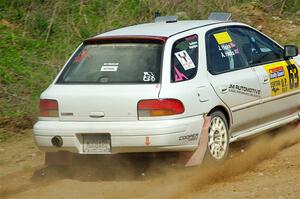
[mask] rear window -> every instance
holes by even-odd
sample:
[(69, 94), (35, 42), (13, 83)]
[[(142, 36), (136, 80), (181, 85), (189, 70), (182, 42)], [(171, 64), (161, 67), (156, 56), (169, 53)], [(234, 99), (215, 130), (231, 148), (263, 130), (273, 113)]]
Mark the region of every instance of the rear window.
[(160, 78), (162, 59), (163, 44), (151, 43), (111, 43), (109, 44), (97, 44), (83, 45), (75, 54), (68, 63), (57, 82), (61, 84), (66, 83), (85, 83), (102, 84), (125, 83), (160, 83)]

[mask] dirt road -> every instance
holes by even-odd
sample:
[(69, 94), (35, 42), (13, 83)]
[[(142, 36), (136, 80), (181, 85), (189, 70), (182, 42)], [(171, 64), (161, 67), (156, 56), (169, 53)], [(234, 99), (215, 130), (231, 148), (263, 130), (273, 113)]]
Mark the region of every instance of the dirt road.
[(282, 132), (265, 135), (246, 142), (238, 143), (233, 145), (229, 160), (222, 165), (214, 167), (210, 166), (184, 169), (165, 162), (155, 161), (146, 164), (144, 159), (129, 160), (123, 156), (119, 157), (95, 159), (83, 161), (70, 169), (47, 167), (43, 165), (44, 155), (34, 145), (30, 130), (26, 131), (26, 136), (20, 140), (0, 144), (0, 198), (85, 198), (143, 198), (147, 199), (158, 198), (182, 198), (186, 199), (205, 198), (231, 198), (254, 198), (295, 199), (300, 197), (300, 132), (283, 129)]

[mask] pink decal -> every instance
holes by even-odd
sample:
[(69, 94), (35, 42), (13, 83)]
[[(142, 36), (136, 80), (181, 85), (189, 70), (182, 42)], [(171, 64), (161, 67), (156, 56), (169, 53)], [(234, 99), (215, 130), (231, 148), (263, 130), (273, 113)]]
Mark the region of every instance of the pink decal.
[(237, 46), (232, 42), (231, 41), (230, 46), (233, 48)]
[(175, 72), (176, 73), (175, 76), (175, 82), (184, 80), (185, 79), (189, 79), (182, 73), (174, 66)]
[(193, 36), (186, 37), (185, 40), (188, 41), (192, 41), (197, 39), (197, 35), (191, 35)]
[(145, 138), (145, 145), (149, 146), (151, 144), (150, 139), (149, 135), (148, 137), (147, 135)]
[(78, 63), (84, 60), (87, 55), (89, 61), (90, 60), (92, 59), (91, 55), (86, 52), (88, 51), (83, 51), (81, 54), (75, 57), (75, 63)]

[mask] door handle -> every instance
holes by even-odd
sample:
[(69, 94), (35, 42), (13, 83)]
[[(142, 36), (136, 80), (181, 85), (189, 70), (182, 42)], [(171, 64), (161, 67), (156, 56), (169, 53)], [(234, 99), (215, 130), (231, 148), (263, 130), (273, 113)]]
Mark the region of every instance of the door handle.
[(92, 118), (101, 118), (105, 116), (104, 112), (91, 112), (89, 116)]
[(228, 87), (227, 87), (223, 86), (225, 87), (220, 87), (221, 94), (222, 93), (227, 93), (229, 91)]
[(265, 76), (263, 79), (263, 83), (265, 84), (269, 83), (270, 80), (268, 76)]

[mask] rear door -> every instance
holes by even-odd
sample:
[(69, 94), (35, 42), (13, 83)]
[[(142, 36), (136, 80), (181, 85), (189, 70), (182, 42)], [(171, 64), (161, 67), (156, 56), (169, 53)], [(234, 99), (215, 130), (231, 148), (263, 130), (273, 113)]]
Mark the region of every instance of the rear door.
[(127, 38), (123, 40), (119, 38), (115, 41), (110, 38), (109, 40), (100, 40), (91, 40), (85, 43), (71, 59), (64, 69), (54, 85), (47, 91), (47, 97), (51, 95), (59, 101), (60, 120), (73, 121), (134, 121), (138, 119), (137, 110), (137, 104), (142, 99), (154, 99), (158, 98), (160, 88), (162, 61), (164, 42), (162, 39), (131, 39)]
[(182, 114), (174, 116), (171, 118), (181, 118), (195, 116), (202, 114), (206, 111), (203, 104), (199, 100), (199, 92), (198, 87), (201, 85), (205, 86), (199, 80), (199, 75), (197, 75), (201, 69), (199, 63), (199, 39), (197, 34), (195, 34), (195, 31), (188, 31), (175, 36), (171, 37), (166, 45), (165, 61), (165, 65), (163, 73), (163, 82), (159, 96), (161, 98), (172, 98), (180, 100), (184, 105), (185, 110)]
[(258, 107), (261, 97), (261, 90), (258, 77), (254, 67), (249, 67), (242, 50), (237, 44), (236, 38), (231, 35), (229, 28), (222, 27), (213, 30), (207, 33), (206, 38), (207, 57), (210, 82), (214, 88), (216, 93), (224, 102), (228, 106), (232, 113), (233, 123), (231, 130), (233, 133), (239, 131), (251, 128), (257, 125), (260, 112)]

